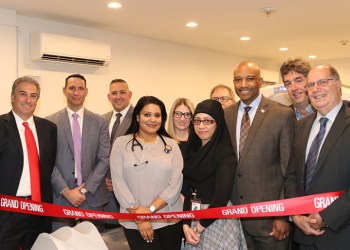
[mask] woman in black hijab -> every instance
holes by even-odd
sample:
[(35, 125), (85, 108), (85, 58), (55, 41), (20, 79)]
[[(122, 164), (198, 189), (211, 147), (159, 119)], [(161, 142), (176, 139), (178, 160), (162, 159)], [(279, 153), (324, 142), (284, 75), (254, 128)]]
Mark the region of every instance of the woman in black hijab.
[[(229, 203), (237, 162), (233, 150), (228, 129), (224, 117), (224, 113), (220, 103), (213, 100), (205, 100), (198, 104), (194, 112), (193, 125), (191, 128), (188, 143), (188, 149), (185, 155), (185, 161), (183, 173), (185, 180), (191, 189), (191, 193), (187, 192), (185, 196), (184, 210), (193, 210), (198, 209), (200, 203), (200, 209), (219, 207), (224, 207)], [(198, 221), (185, 221), (183, 227), (187, 243), (186, 249), (246, 249), (246, 244), (242, 230), (240, 221), (235, 219), (202, 219)]]

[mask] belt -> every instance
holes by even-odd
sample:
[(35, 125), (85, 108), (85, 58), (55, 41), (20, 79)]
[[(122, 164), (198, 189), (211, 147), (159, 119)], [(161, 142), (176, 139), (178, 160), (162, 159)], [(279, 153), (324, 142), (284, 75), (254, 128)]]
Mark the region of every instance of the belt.
[(31, 196), (15, 196), (18, 198), (26, 199), (31, 200)]

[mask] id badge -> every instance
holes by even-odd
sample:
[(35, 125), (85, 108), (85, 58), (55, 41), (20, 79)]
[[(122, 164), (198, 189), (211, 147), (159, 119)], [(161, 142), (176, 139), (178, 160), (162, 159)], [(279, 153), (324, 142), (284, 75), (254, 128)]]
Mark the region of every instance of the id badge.
[(200, 210), (201, 208), (201, 200), (197, 198), (192, 198), (191, 201), (191, 209), (192, 211), (196, 210)]

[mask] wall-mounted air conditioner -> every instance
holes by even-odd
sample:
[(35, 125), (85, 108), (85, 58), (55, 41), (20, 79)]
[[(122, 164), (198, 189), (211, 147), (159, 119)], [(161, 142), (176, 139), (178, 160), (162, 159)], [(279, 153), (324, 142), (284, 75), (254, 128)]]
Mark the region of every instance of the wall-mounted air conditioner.
[(31, 53), (30, 53), (32, 61), (46, 61), (75, 64), (97, 66), (108, 66), (111, 58), (111, 46), (105, 43), (77, 38), (46, 33), (38, 32), (31, 33)]

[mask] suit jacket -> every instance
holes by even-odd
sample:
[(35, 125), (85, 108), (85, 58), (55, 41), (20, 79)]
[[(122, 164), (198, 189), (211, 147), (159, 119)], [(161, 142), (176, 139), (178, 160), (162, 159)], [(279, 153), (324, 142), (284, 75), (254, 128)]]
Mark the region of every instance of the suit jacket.
[[(290, 108), (268, 99), (262, 96), (262, 99), (257, 110), (249, 131), (236, 172), (231, 199), (234, 204), (242, 204), (275, 200), (292, 197), (296, 196), (295, 177), (295, 170), (291, 162), (292, 148), (296, 121), (294, 113)], [(257, 219), (244, 219), (242, 221), (248, 233), (254, 236), (268, 236), (271, 231), (274, 218), (261, 218)], [(230, 133), (232, 144), (237, 157), (238, 153), (236, 138), (236, 129), (238, 109), (240, 101), (225, 109), (225, 117)]]
[[(320, 249), (350, 249), (350, 227), (349, 223), (350, 215), (350, 155), (349, 151), (350, 147), (350, 110), (345, 103), (341, 108), (325, 139), (322, 147), (320, 151), (313, 178), (309, 187), (308, 194), (313, 194), (337, 191), (345, 191), (345, 193), (341, 196), (327, 208), (320, 212), (321, 217), (330, 228), (325, 228), (325, 233), (320, 236), (307, 236), (300, 230), (296, 228), (295, 237), (296, 241), (305, 245), (314, 244)], [(305, 160), (306, 156), (306, 149), (309, 136), (314, 121), (318, 113), (315, 113), (298, 122), (297, 125), (295, 145), (295, 155), (297, 179), (297, 186), (298, 196), (306, 195), (304, 189)]]
[[(102, 206), (108, 201), (106, 188), (104, 179), (108, 169), (110, 145), (110, 141), (108, 129), (106, 121), (99, 115), (84, 109), (82, 136), (81, 160), (82, 178), (86, 188), (89, 192), (87, 196), (87, 200), (80, 207), (89, 209)], [(67, 187), (71, 189), (76, 187), (75, 176), (75, 171), (74, 150), (72, 134), (68, 113), (66, 108), (46, 118), (57, 124), (58, 133), (57, 144), (57, 154), (56, 161), (51, 180), (54, 192), (54, 203), (67, 206), (72, 206), (60, 193)]]
[[(24, 153), (22, 148), (21, 141), (14, 115), (11, 110), (11, 112), (0, 116), (0, 193), (7, 195), (16, 196), (23, 168), (23, 161)], [(52, 203), (52, 189), (50, 179), (55, 162), (57, 139), (57, 129), (55, 124), (47, 120), (34, 116), (34, 121), (36, 128), (38, 140), (40, 157), (39, 161), (42, 202)], [(47, 217), (46, 223), (48, 233), (51, 231), (51, 219)], [(0, 215), (0, 226), (5, 215)]]

